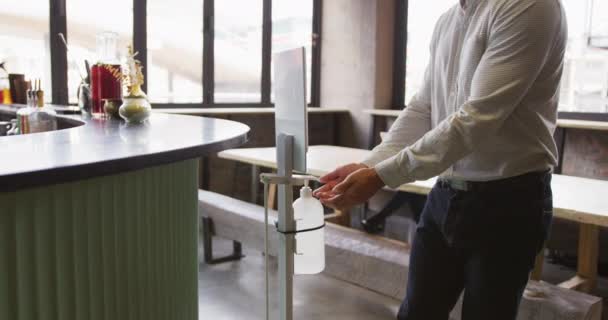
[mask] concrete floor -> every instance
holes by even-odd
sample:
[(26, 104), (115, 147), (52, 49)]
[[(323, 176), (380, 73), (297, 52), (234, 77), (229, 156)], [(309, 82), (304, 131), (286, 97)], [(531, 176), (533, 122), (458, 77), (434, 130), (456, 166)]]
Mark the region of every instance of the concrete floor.
[[(201, 261), (199, 269), (199, 320), (264, 319), (264, 259), (260, 252), (248, 250), (245, 245), (244, 249), (246, 257), (240, 261), (214, 265), (207, 265)], [(394, 319), (401, 301), (396, 300), (321, 274), (314, 276), (296, 276), (294, 283), (294, 319), (308, 320), (327, 319), (337, 320), (344, 319), (355, 320)], [(543, 280), (552, 283), (558, 283), (571, 277), (575, 271), (562, 266), (546, 263), (543, 274)], [(271, 319), (277, 319), (277, 301), (276, 260), (271, 258)], [(231, 242), (214, 238), (215, 253), (219, 256), (230, 253)], [(598, 288), (594, 294), (606, 298), (608, 297), (608, 278), (600, 278)], [(603, 320), (608, 320), (608, 302), (605, 298)]]
[[(553, 284), (557, 284), (569, 279), (575, 275), (575, 270), (561, 265), (553, 264), (545, 262), (543, 267), (543, 271), (542, 280)], [(601, 277), (598, 279), (597, 288), (592, 294), (603, 298), (603, 307), (602, 320), (608, 320), (608, 277)]]
[[(265, 302), (264, 281), (264, 259), (262, 253), (244, 249), (246, 257), (239, 262), (230, 262), (217, 265), (207, 265), (201, 261), (199, 268), (199, 320), (233, 320), (264, 319)], [(351, 320), (386, 319), (394, 320), (400, 303), (396, 300), (321, 274), (313, 276), (296, 276), (294, 280), (294, 319), (309, 320), (322, 320), (329, 319), (336, 320), (347, 319)], [(278, 301), (276, 274), (276, 259), (271, 259), (271, 319), (277, 319)], [(214, 251), (220, 256), (224, 253), (230, 253), (232, 243), (214, 238)]]

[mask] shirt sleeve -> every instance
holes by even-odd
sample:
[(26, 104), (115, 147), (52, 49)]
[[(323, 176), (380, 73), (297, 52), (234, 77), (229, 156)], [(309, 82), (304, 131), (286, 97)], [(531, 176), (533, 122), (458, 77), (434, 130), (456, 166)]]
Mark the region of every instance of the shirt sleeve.
[(412, 144), (418, 140), (427, 132), (431, 129), (431, 120), (430, 83), (430, 67), (427, 67), (422, 87), (411, 100), (407, 107), (402, 111), (391, 127), (386, 136), (380, 144), (373, 149), (371, 155), (366, 159), (362, 163), (370, 167), (373, 167), (384, 160), (393, 156), (399, 152), (404, 148)]
[(497, 134), (504, 122), (526, 95), (540, 73), (554, 44), (556, 37), (561, 32), (562, 10), (557, 0), (538, 0), (536, 1), (505, 1), (497, 10), (490, 28), (487, 48), (473, 76), (470, 97), (456, 112), (448, 117), (410, 146), (406, 147), (395, 155), (375, 165), (375, 169), (385, 184), (394, 188), (402, 184), (435, 176), (444, 171), (460, 159), (471, 153), (480, 142)]

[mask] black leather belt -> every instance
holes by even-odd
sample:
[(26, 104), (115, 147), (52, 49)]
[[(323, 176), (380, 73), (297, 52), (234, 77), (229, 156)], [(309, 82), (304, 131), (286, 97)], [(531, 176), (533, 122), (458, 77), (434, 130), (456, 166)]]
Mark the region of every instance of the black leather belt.
[(453, 188), (451, 189), (462, 191), (468, 191), (511, 186), (515, 184), (528, 183), (544, 179), (547, 175), (551, 174), (551, 170), (545, 170), (543, 171), (531, 172), (517, 176), (501, 179), (486, 181), (470, 181), (458, 179), (439, 177), (438, 182), (439, 186)]

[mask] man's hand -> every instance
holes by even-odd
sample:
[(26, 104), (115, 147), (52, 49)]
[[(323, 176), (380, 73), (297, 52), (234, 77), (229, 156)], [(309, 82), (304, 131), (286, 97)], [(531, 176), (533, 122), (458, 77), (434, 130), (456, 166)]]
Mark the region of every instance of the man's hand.
[(328, 197), (331, 193), (334, 187), (345, 180), (350, 174), (360, 169), (364, 168), (368, 168), (366, 165), (357, 163), (352, 163), (339, 167), (333, 171), (321, 177), (320, 177), (319, 181), (325, 184), (319, 188), (314, 191), (313, 195), (318, 198), (324, 198)]
[[(380, 178), (376, 172), (375, 169), (360, 165), (359, 169), (349, 174), (342, 182), (338, 183), (332, 188), (327, 188), (320, 192), (325, 186), (315, 191), (315, 196), (317, 196), (324, 205), (339, 210), (345, 211), (358, 204), (365, 202), (384, 186), (384, 182)], [(342, 167), (335, 171), (339, 171)]]

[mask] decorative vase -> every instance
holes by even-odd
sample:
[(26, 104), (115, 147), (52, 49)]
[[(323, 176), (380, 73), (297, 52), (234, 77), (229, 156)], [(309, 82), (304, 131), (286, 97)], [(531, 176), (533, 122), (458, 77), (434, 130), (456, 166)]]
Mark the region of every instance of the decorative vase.
[(150, 117), (151, 110), (151, 106), (144, 91), (141, 88), (144, 82), (141, 62), (133, 58), (138, 54), (133, 52), (132, 46), (129, 46), (127, 56), (121, 67), (122, 69), (123, 104), (119, 107), (119, 115), (129, 124), (141, 123)]
[(151, 106), (147, 99), (145, 95), (143, 96), (131, 96), (123, 97), (123, 102), (119, 109), (119, 113), (120, 117), (124, 119), (128, 123), (140, 123), (144, 121), (149, 118), (151, 111)]

